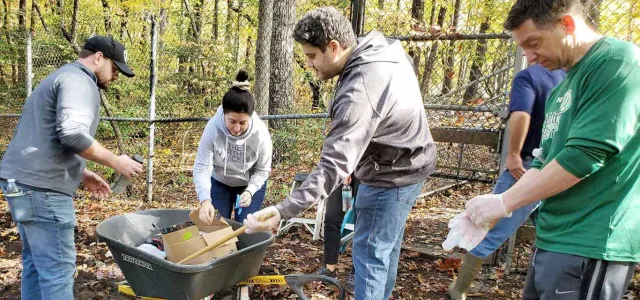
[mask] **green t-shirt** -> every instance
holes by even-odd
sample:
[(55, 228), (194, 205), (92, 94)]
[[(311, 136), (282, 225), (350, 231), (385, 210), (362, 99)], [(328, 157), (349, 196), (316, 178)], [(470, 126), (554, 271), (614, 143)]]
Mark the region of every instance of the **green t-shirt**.
[(544, 250), (612, 261), (640, 261), (640, 136), (639, 132), (640, 118), (640, 48), (630, 43), (612, 38), (603, 38), (595, 44), (579, 62), (568, 71), (565, 79), (552, 93), (547, 102), (541, 142), (541, 160), (534, 160), (532, 167), (541, 168), (554, 159), (565, 169), (582, 180), (570, 189), (544, 200), (541, 205), (537, 225), (537, 246)]

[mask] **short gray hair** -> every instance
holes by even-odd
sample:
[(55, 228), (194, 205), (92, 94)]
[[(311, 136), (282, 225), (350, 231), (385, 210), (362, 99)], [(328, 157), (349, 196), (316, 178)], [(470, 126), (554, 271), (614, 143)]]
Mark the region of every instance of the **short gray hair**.
[(337, 40), (343, 47), (347, 48), (356, 44), (356, 36), (352, 28), (350, 21), (336, 9), (333, 7), (321, 7), (310, 11), (305, 14), (296, 25), (294, 29), (293, 36), (296, 42), (303, 44), (309, 44), (319, 48), (324, 52), (327, 46), (331, 40)]

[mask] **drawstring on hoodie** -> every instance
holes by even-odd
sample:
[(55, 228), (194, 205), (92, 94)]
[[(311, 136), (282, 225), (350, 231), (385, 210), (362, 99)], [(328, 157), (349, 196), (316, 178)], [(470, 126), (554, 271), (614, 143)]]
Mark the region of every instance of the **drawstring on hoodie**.
[[(225, 148), (227, 152), (224, 158), (224, 162), (223, 175), (225, 176), (227, 175), (226, 170), (227, 170), (228, 156), (229, 155), (228, 150), (229, 139), (228, 135), (225, 135)], [(247, 170), (246, 166), (247, 164), (246, 159), (247, 145), (247, 141), (245, 140), (242, 142), (244, 143), (243, 158), (243, 164), (242, 168), (243, 172), (243, 176), (246, 176), (246, 172)]]
[(228, 158), (229, 153), (228, 152), (228, 139), (229, 141), (228, 135), (225, 135), (226, 139), (225, 146), (225, 152), (226, 154), (224, 158), (224, 163), (223, 174), (224, 176), (228, 175), (226, 173)]

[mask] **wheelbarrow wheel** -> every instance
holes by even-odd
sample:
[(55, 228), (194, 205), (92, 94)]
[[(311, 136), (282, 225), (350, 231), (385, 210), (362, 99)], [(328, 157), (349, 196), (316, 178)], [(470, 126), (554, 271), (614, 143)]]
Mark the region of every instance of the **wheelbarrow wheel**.
[(337, 299), (341, 300), (345, 299), (345, 294), (344, 289), (340, 282), (336, 279), (327, 276), (311, 274), (299, 274), (295, 275), (289, 275), (285, 276), (285, 280), (295, 294), (303, 300), (309, 300), (305, 295), (303, 289), (304, 285), (311, 282), (319, 281), (323, 282), (328, 283), (334, 286), (338, 289), (339, 294)]

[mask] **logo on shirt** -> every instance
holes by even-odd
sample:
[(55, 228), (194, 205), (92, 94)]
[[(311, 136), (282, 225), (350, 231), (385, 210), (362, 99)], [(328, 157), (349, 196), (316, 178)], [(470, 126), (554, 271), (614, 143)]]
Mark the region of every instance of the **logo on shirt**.
[(560, 103), (560, 113), (563, 113), (568, 110), (571, 105), (572, 95), (572, 91), (570, 88), (565, 94), (564, 96), (560, 97), (555, 101), (558, 103)]
[(550, 112), (545, 115), (545, 119), (543, 127), (542, 136), (543, 141), (554, 137), (555, 134), (558, 130), (559, 123), (563, 113), (567, 111), (570, 107), (572, 102), (572, 90), (570, 89), (562, 96), (557, 98), (555, 102), (559, 104), (558, 110)]

